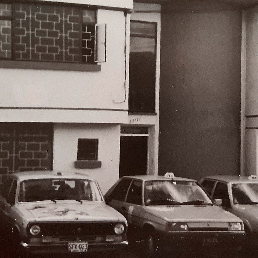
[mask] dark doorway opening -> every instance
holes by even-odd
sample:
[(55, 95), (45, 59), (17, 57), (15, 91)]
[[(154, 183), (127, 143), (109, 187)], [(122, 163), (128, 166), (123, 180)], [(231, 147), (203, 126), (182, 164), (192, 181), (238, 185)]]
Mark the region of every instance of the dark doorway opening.
[(147, 174), (147, 165), (148, 143), (148, 136), (121, 136), (120, 143), (120, 158), (119, 177), (125, 176), (128, 175), (143, 175)]

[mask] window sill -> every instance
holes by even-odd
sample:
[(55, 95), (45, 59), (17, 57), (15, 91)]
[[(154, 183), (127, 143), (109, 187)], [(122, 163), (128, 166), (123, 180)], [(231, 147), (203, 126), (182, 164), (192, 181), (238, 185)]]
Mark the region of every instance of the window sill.
[(74, 164), (75, 168), (82, 169), (91, 169), (100, 168), (101, 166), (101, 161), (93, 160), (77, 160), (79, 161), (75, 161)]
[(101, 71), (101, 66), (96, 64), (91, 64), (71, 63), (64, 63), (52, 62), (48, 62), (22, 61), (4, 60), (0, 60), (0, 68), (11, 69), (25, 69), (48, 70), (69, 71), (79, 71), (84, 72), (86, 71), (90, 72), (94, 72)]

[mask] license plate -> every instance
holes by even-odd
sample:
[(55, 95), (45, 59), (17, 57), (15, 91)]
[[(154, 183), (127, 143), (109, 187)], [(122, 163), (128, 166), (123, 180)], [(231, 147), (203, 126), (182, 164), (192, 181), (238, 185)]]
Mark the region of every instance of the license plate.
[(80, 253), (89, 251), (88, 250), (88, 243), (86, 242), (71, 242), (73, 243), (68, 243), (68, 248), (69, 252), (75, 252)]
[(203, 245), (214, 245), (218, 243), (218, 239), (216, 238), (206, 238), (204, 239), (203, 240)]

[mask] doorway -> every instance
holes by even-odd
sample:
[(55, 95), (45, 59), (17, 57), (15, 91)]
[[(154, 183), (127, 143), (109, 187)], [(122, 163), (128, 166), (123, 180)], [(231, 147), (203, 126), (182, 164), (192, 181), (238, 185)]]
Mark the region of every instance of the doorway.
[(147, 174), (148, 154), (148, 134), (146, 131), (148, 132), (148, 128), (138, 128), (135, 132), (135, 128), (122, 128), (122, 134), (120, 140), (120, 156), (119, 177), (130, 175), (143, 175)]

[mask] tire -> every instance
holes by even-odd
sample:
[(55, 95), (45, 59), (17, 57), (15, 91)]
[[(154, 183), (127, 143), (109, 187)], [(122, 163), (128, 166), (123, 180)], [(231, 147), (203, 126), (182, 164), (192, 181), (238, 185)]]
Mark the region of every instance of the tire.
[(157, 238), (155, 235), (154, 230), (152, 231), (147, 231), (144, 237), (144, 253), (146, 258), (152, 258), (156, 254), (158, 249)]

